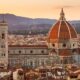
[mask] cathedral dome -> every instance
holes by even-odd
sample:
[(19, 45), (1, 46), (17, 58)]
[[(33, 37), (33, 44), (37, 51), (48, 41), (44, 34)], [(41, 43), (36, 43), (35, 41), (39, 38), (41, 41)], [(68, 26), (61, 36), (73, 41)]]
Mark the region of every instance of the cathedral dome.
[(77, 39), (77, 33), (71, 24), (66, 21), (65, 16), (63, 9), (62, 9), (60, 14), (60, 18), (55, 25), (53, 25), (48, 35), (48, 42), (51, 43), (56, 42), (60, 42), (64, 40), (74, 39), (73, 38), (75, 39), (76, 37)]

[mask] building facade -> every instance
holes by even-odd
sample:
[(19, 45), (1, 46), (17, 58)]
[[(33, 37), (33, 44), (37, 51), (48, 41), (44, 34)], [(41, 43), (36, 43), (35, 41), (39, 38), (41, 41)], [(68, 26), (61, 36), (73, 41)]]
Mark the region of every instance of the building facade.
[(15, 67), (17, 65), (19, 65), (23, 67), (32, 68), (36, 68), (42, 66), (47, 67), (45, 66), (50, 66), (54, 60), (53, 56), (51, 55), (49, 55), (49, 53), (48, 46), (46, 45), (20, 45), (22, 46), (18, 45), (9, 45), (9, 65)]

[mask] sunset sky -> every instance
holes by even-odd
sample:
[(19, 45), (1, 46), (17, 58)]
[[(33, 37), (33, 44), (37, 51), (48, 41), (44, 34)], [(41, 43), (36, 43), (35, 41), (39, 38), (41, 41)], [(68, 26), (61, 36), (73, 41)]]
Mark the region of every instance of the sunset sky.
[(80, 18), (80, 0), (0, 0), (0, 13), (6, 13), (17, 14), (15, 15), (21, 16), (33, 18), (48, 18), (55, 19), (53, 18), (58, 19), (59, 17), (59, 15), (61, 8), (64, 8), (64, 11), (66, 15), (66, 18), (69, 20), (79, 20)]

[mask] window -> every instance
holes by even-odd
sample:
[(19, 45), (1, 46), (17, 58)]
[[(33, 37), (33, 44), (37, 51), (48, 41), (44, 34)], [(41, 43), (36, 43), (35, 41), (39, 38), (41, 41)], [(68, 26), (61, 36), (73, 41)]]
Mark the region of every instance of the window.
[(75, 46), (75, 44), (72, 45)]
[(53, 47), (55, 47), (55, 44), (52, 44)]
[(1, 45), (1, 48), (5, 48), (5, 45)]
[(66, 47), (66, 44), (64, 42), (63, 47)]
[(19, 52), (20, 53), (21, 53), (20, 49)]
[(41, 53), (44, 53), (44, 50), (42, 50)]
[(73, 53), (78, 51), (75, 49), (72, 50)]
[(5, 39), (5, 35), (6, 34), (2, 33), (2, 39)]
[(1, 56), (5, 56), (5, 53), (2, 53)]
[(68, 59), (66, 58), (61, 62), (64, 64), (68, 64)]
[(30, 52), (31, 53), (33, 53), (32, 49)]

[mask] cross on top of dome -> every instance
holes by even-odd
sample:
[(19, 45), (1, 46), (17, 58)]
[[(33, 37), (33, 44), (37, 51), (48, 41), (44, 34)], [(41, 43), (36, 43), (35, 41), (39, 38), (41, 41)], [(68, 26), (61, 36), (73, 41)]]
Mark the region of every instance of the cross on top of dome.
[(67, 20), (65, 18), (65, 14), (63, 10), (63, 7), (61, 10), (60, 16), (60, 20), (64, 20), (62, 21)]

